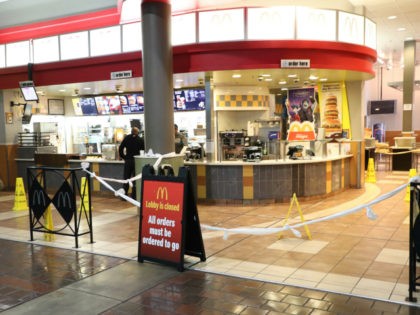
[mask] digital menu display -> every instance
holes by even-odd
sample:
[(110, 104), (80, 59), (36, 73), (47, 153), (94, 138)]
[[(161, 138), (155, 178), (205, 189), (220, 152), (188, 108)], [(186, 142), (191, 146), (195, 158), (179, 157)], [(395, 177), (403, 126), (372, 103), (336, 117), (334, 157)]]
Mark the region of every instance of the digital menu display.
[(122, 108), (120, 102), (120, 98), (117, 94), (113, 96), (99, 96), (95, 97), (95, 99), (97, 110), (99, 115), (110, 115), (121, 114), (123, 113)]
[(143, 94), (141, 93), (136, 93), (134, 94), (120, 95), (119, 98), (123, 114), (127, 114), (142, 113), (144, 110), (144, 103)]
[(205, 88), (197, 88), (193, 89), (174, 90), (174, 110), (177, 111), (201, 110), (205, 110)]
[(78, 98), (73, 98), (72, 101), (74, 112), (74, 114), (78, 116), (82, 116), (83, 114), (80, 103), (80, 99)]
[(94, 97), (88, 97), (84, 98), (84, 97), (79, 99), (80, 107), (82, 111), (83, 115), (96, 115), (98, 114), (96, 105)]

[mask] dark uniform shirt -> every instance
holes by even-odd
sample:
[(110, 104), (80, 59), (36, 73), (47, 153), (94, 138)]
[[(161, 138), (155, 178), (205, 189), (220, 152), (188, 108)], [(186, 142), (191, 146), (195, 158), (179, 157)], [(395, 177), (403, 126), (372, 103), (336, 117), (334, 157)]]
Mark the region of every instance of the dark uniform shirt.
[[(125, 136), (119, 147), (119, 154), (121, 158), (125, 160), (130, 159), (134, 159), (134, 155), (135, 156), (140, 154), (140, 150), (144, 150), (144, 140), (143, 138), (136, 135), (128, 134), (130, 135)], [(125, 148), (125, 153), (124, 151)]]

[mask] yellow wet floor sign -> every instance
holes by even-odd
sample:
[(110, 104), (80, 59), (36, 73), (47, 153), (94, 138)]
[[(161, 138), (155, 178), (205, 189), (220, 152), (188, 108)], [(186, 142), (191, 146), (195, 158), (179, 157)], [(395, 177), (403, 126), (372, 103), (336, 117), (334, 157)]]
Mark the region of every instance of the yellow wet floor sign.
[[(296, 204), (299, 215), (302, 223), (305, 223), (305, 220), (299, 204), (298, 200), (296, 196), (296, 193), (294, 193), (289, 207), (288, 212), (285, 219), (283, 221), (283, 227), (286, 225), (291, 215), (292, 207), (293, 209), (293, 204)], [(307, 237), (311, 240), (312, 239), (308, 226), (305, 224), (304, 226)], [(279, 238), (283, 237), (282, 236), (280, 232)]]
[(20, 176), (16, 180), (15, 195), (13, 211), (26, 211), (28, 210), (28, 206), (24, 187), (23, 180)]

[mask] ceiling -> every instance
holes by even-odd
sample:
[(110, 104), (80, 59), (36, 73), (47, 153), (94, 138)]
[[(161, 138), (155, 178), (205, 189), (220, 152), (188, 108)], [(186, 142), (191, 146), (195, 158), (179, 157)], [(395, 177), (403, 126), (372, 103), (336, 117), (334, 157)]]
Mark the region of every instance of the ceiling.
[[(378, 66), (391, 67), (400, 67), (402, 63), (404, 41), (408, 39), (420, 40), (420, 9), (419, 0), (318, 0), (315, 7), (338, 9), (362, 14), (372, 19), (377, 25), (377, 48), (379, 60)], [(70, 15), (90, 12), (117, 7), (119, 0), (35, 0), (0, 0), (0, 28), (4, 28), (53, 19)], [(74, 84), (45, 87), (37, 87), (47, 95), (72, 95), (76, 89), (82, 94), (110, 93), (115, 91), (118, 85), (121, 90), (130, 91), (142, 90), (142, 80), (137, 78), (118, 81), (110, 81)], [(204, 8), (249, 6), (299, 5), (314, 6), (314, 0), (296, 0), (292, 2), (288, 0), (172, 0), (172, 9), (177, 12), (196, 8)], [(283, 70), (260, 70), (241, 71), (241, 79), (232, 80), (233, 71), (226, 71), (213, 73), (213, 84), (217, 86), (230, 84), (243, 85), (267, 86), (271, 88), (279, 88), (278, 81), (287, 77)], [(308, 78), (310, 74), (322, 77), (328, 77), (328, 81), (341, 80), (351, 80), (353, 73), (346, 71), (330, 71), (323, 73), (319, 70), (301, 70), (299, 84), (289, 79), (288, 86), (310, 84)], [(199, 85), (204, 80), (205, 73), (194, 73), (192, 74), (175, 74), (174, 79), (175, 87)], [(260, 75), (270, 73), (272, 81), (259, 80)], [(140, 3), (142, 0), (126, 0)], [(418, 55), (417, 60), (420, 60), (419, 48), (417, 49)], [(388, 18), (395, 15), (394, 19)]]

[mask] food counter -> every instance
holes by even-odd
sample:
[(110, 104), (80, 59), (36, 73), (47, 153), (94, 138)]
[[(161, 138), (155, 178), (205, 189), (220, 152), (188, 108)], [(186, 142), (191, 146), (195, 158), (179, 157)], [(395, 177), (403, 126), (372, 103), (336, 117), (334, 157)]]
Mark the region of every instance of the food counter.
[[(259, 162), (228, 161), (214, 162), (187, 161), (183, 163), (190, 168), (196, 195), (199, 202), (230, 202), (237, 203), (260, 202), (288, 202), (294, 193), (301, 199), (317, 199), (352, 187), (354, 172), (354, 162), (353, 155), (342, 155), (328, 158), (314, 157), (310, 159), (294, 160), (289, 159), (281, 160), (263, 160)], [(84, 161), (89, 162), (92, 171), (99, 176), (108, 178), (123, 179), (123, 161), (107, 160), (96, 158), (83, 160), (68, 159), (68, 167), (80, 167), (80, 163)], [(19, 176), (26, 178), (26, 167), (34, 164), (34, 159), (16, 159)], [(106, 192), (109, 191), (97, 181), (92, 181), (92, 192)], [(108, 182), (115, 189), (119, 189), (122, 185), (118, 183)]]
[(351, 166), (352, 154), (333, 158), (315, 158), (308, 160), (264, 160), (260, 162), (252, 162), (228, 161), (211, 163), (207, 162), (184, 162), (191, 169), (192, 177), (195, 184), (198, 201), (215, 202), (288, 202), (294, 193), (300, 199), (316, 199), (350, 188), (351, 176)]

